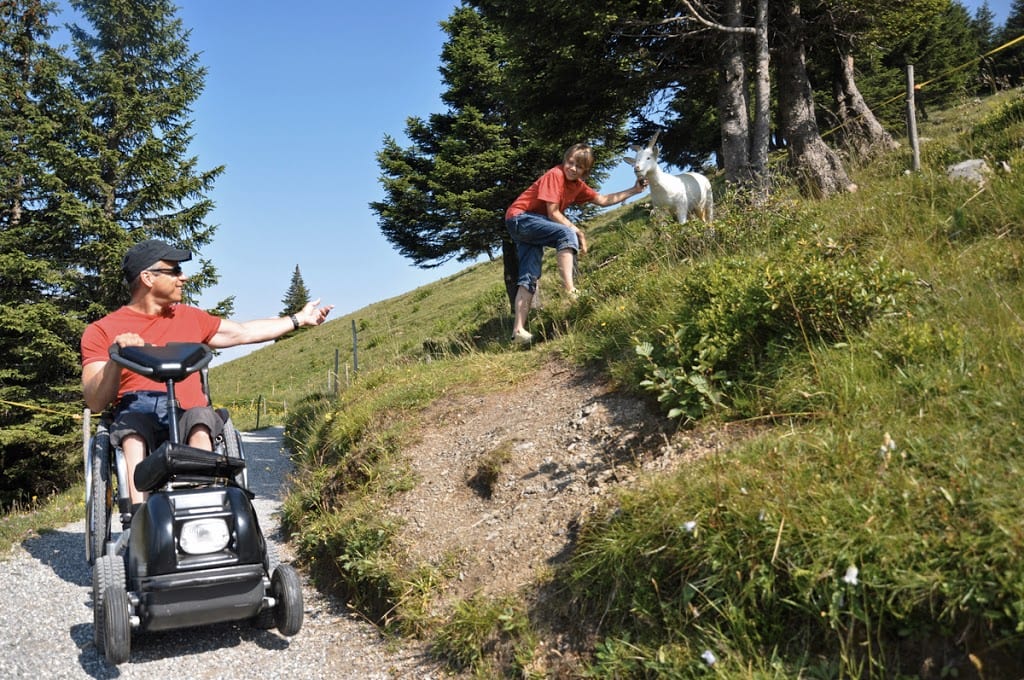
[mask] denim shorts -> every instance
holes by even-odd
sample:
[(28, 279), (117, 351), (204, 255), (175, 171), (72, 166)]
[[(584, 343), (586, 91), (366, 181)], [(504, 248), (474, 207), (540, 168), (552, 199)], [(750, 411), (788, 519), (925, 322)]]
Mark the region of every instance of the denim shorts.
[[(130, 392), (121, 397), (113, 411), (113, 421), (110, 427), (110, 438), (112, 446), (120, 446), (124, 437), (135, 433), (145, 440), (148, 451), (152, 451), (169, 438), (169, 403), (165, 392), (151, 391)], [(179, 413), (178, 423), (180, 441), (187, 441), (188, 433), (198, 425), (204, 425), (209, 428), (213, 437), (221, 436), (223, 428), (223, 421), (211, 407), (196, 407)]]
[(544, 247), (550, 247), (560, 251), (568, 249), (575, 252), (579, 252), (579, 243), (576, 231), (536, 213), (524, 212), (506, 220), (506, 226), (517, 247), (518, 259), (518, 274), (517, 285), (525, 287), (533, 294), (536, 290), (536, 283), (540, 276), (543, 251)]

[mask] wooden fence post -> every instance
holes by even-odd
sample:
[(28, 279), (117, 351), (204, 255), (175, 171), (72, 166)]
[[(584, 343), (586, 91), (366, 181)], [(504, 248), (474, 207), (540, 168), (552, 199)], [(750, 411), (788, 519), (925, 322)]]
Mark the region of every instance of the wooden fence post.
[(908, 64), (906, 68), (906, 78), (907, 100), (906, 113), (909, 141), (912, 152), (912, 168), (914, 172), (920, 171), (920, 154), (916, 123), (916, 115), (914, 81), (914, 65)]
[(352, 333), (353, 355), (353, 369), (354, 373), (358, 373), (358, 357), (357, 350), (358, 346), (357, 341), (357, 335), (356, 324), (353, 318), (351, 322)]

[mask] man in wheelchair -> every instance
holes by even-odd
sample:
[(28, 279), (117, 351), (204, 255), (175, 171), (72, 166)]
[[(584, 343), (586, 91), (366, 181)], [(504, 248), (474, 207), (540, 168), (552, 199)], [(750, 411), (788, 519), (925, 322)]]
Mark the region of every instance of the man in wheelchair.
[[(237, 322), (215, 316), (195, 307), (182, 304), (183, 286), (187, 278), (179, 263), (191, 260), (193, 253), (154, 239), (133, 245), (123, 258), (122, 269), (131, 294), (128, 304), (89, 324), (82, 336), (82, 385), (86, 406), (96, 413), (111, 407), (113, 419), (110, 429), (110, 444), (122, 449), (127, 467), (128, 493), (133, 506), (145, 500), (134, 484), (134, 468), (166, 438), (169, 427), (166, 392), (162, 384), (122, 368), (110, 360), (109, 348), (115, 344), (121, 347), (165, 344), (172, 342), (204, 343), (215, 349), (273, 340), (303, 326), (319, 325), (325, 321), (333, 305), (318, 306), (319, 300), (311, 301), (298, 313), (285, 317)], [(193, 447), (211, 450), (224, 422), (210, 406), (199, 375), (191, 375), (177, 386), (175, 396), (181, 409), (178, 429), (184, 442)]]

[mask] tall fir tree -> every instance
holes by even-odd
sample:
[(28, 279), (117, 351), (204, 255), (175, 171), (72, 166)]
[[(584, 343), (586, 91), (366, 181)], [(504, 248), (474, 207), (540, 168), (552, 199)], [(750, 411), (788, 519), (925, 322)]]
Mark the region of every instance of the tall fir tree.
[[(82, 406), (78, 344), (84, 325), (128, 299), (119, 264), (128, 245), (155, 236), (195, 250), (209, 242), (214, 230), (203, 222), (213, 204), (205, 197), (222, 168), (199, 172), (188, 150), (190, 135), (189, 107), (202, 90), (204, 73), (170, 2), (163, 0), (71, 0), (89, 27), (72, 26), (74, 62), (50, 46), (55, 4), (41, 0), (6, 0), (0, 7), (0, 332), (0, 505), (63, 489), (76, 473), (81, 437), (76, 415)], [(200, 271), (189, 280), (191, 295), (212, 282), (216, 273), (207, 261), (199, 261)]]
[(405, 132), (413, 145), (404, 149), (389, 135), (377, 157), (386, 199), (369, 205), (378, 216), (381, 232), (401, 254), (423, 268), (435, 267), (451, 259), (465, 262), (483, 255), (493, 258), (500, 249), (504, 258), (506, 282), (515, 272), (514, 246), (504, 226), (503, 213), (519, 192), (528, 185), (541, 163), (554, 164), (557, 152), (526, 133), (510, 112), (508, 83), (503, 68), (505, 49), (503, 38), (472, 9), (460, 7), (442, 25), (449, 38), (443, 47), (441, 72), (448, 89), (441, 95), (448, 111), (431, 115), (428, 120), (409, 118)]
[(80, 287), (82, 268), (76, 252), (81, 207), (62, 180), (64, 170), (76, 163), (72, 142), (63, 134), (77, 113), (76, 103), (65, 85), (71, 64), (46, 42), (53, 34), (53, 3), (36, 0), (11, 0), (0, 4), (0, 509), (63, 489), (76, 476), (80, 436), (76, 419), (81, 400), (77, 345), (82, 329)]
[[(1024, 82), (1024, 44), (1018, 43), (999, 54), (995, 60), (997, 77), (1008, 85), (1013, 86), (1018, 86)], [(1013, 0), (1007, 18), (1000, 35), (1000, 44), (1008, 43), (1024, 35), (1024, 0)]]
[(308, 290), (304, 283), (299, 266), (296, 264), (289, 287), (282, 301), (284, 307), (280, 315), (285, 316), (297, 313), (310, 301), (310, 295)]
[[(310, 300), (309, 292), (303, 281), (300, 269), (296, 264), (289, 287), (282, 302), (285, 305), (280, 315), (285, 316), (294, 314), (302, 309)], [(283, 340), (290, 336), (286, 335), (278, 338), (277, 342)], [(301, 328), (296, 332), (305, 332), (308, 328)]]
[(1020, 36), (1024, 33), (1024, 0), (1013, 0), (1010, 7), (1006, 21), (1003, 27), (1002, 40), (1007, 41)]
[[(82, 164), (73, 178), (74, 188), (89, 209), (81, 249), (91, 296), (98, 303), (89, 316), (96, 316), (123, 303), (127, 292), (120, 269), (122, 255), (131, 244), (154, 236), (197, 252), (211, 241), (215, 228), (203, 222), (214, 205), (207, 196), (224, 167), (198, 171), (196, 158), (189, 155), (192, 121), (188, 116), (203, 87), (206, 71), (188, 45), (187, 36), (171, 0), (71, 0), (73, 6), (85, 17), (93, 31), (75, 25), (70, 28), (77, 65), (74, 82), (88, 115), (80, 133)], [(190, 297), (216, 280), (216, 271), (208, 260), (196, 261), (185, 292)]]
[(998, 30), (995, 21), (995, 15), (990, 6), (987, 0), (983, 0), (981, 4), (977, 9), (971, 21), (971, 26), (976, 38), (978, 42), (980, 52), (984, 54), (995, 47), (997, 43)]

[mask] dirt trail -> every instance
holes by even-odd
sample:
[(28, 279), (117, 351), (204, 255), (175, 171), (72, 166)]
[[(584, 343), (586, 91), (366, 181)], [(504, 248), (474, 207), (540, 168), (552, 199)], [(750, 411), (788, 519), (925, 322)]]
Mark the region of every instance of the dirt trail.
[[(398, 539), (416, 562), (445, 563), (446, 558), (458, 560), (459, 581), (448, 593), (461, 599), (476, 593), (495, 595), (511, 594), (535, 580), (570, 555), (577, 528), (611, 490), (633, 484), (644, 474), (667, 471), (752, 433), (753, 427), (733, 426), (706, 431), (676, 431), (674, 425), (640, 399), (617, 392), (599, 376), (554, 359), (521, 384), (507, 391), (468, 395), (449, 395), (428, 408), (418, 442), (403, 452), (418, 478), (417, 486), (399, 497), (390, 512), (405, 523)], [(479, 481), (482, 462), (500, 459), (500, 474), (488, 488)]]

